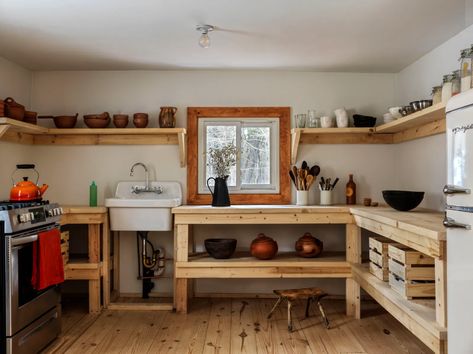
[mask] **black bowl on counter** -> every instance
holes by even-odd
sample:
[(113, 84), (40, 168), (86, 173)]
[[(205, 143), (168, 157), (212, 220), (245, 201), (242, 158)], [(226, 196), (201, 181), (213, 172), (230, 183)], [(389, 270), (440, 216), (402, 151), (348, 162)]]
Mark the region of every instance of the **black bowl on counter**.
[(424, 192), (412, 191), (390, 190), (382, 190), (383, 197), (387, 204), (391, 207), (397, 210), (402, 211), (408, 211), (413, 209), (417, 207), (422, 201), (424, 196)]
[(367, 116), (356, 114), (353, 115), (354, 125), (356, 127), (374, 127), (376, 123), (377, 118), (375, 117)]
[(231, 257), (235, 251), (237, 243), (236, 239), (213, 238), (204, 240), (205, 248), (209, 255), (216, 259), (227, 259)]

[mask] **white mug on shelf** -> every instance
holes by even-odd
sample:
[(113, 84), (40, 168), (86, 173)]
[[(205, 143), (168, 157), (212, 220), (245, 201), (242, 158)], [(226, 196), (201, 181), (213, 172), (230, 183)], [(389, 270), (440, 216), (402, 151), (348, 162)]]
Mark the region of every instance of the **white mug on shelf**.
[(332, 190), (321, 190), (320, 193), (320, 205), (332, 205)]
[(309, 195), (309, 191), (305, 190), (297, 190), (296, 197), (296, 205), (302, 206), (306, 206), (308, 205)]
[(348, 127), (349, 119), (348, 121), (348, 116), (346, 110), (343, 108), (339, 108), (341, 109), (337, 109), (334, 111), (336, 118), (337, 127), (341, 128), (345, 128)]
[(321, 127), (324, 128), (331, 128), (333, 125), (333, 118), (329, 116), (323, 116), (319, 119), (321, 119)]

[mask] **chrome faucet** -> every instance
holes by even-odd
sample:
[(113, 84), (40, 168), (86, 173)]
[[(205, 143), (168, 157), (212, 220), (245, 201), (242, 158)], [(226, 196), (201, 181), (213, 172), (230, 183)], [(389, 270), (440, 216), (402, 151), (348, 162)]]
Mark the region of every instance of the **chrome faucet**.
[(132, 193), (138, 194), (144, 192), (153, 192), (159, 194), (161, 194), (163, 190), (161, 186), (156, 187), (152, 187), (150, 182), (149, 179), (149, 171), (145, 164), (138, 162), (133, 165), (130, 170), (130, 176), (133, 176), (135, 167), (139, 166), (143, 167), (143, 168), (145, 172), (145, 186), (132, 186)]

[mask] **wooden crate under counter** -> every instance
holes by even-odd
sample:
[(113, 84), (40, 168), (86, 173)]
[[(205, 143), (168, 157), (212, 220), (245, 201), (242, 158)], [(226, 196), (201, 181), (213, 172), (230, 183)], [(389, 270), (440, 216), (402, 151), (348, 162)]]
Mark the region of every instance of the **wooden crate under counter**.
[(64, 266), (68, 264), (69, 260), (69, 231), (62, 231), (61, 234), (61, 252), (63, 260), (63, 264)]
[(389, 259), (388, 263), (389, 273), (389, 283), (392, 289), (408, 299), (417, 298), (435, 298), (435, 270), (433, 258), (401, 244), (392, 244), (388, 246), (388, 253)]
[(370, 272), (374, 275), (379, 279), (384, 281), (388, 281), (389, 277), (388, 258), (388, 245), (395, 242), (387, 238), (381, 236), (369, 237), (369, 254), (370, 264), (369, 268)]

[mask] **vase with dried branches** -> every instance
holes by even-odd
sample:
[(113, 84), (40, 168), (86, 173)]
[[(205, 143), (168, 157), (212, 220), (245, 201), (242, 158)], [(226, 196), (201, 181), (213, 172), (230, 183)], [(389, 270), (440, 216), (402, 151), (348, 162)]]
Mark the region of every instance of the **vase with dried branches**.
[[(237, 152), (235, 145), (231, 143), (220, 147), (210, 148), (209, 147), (207, 165), (211, 167), (215, 177), (209, 177), (207, 180), (207, 186), (212, 196), (212, 206), (216, 206), (221, 207), (226, 206), (230, 206), (230, 199), (228, 191), (227, 180), (229, 176), (231, 167), (236, 164)], [(214, 181), (213, 191), (209, 184), (210, 179)]]

